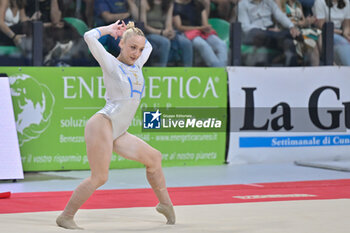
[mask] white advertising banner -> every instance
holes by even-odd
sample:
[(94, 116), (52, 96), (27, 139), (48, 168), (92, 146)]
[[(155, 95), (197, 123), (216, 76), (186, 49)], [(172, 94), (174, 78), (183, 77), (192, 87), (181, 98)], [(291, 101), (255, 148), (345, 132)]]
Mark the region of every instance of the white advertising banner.
[(350, 67), (336, 67), (331, 67), (285, 68), (231, 67), (227, 68), (229, 80), (230, 122), (230, 137), (227, 161), (232, 164), (237, 163), (292, 162), (298, 160), (306, 161), (350, 158)]
[(6, 77), (0, 77), (0, 180), (5, 179), (23, 179), (23, 172), (18, 141), (17, 133), (14, 115), (12, 102), (10, 90), (9, 79)]

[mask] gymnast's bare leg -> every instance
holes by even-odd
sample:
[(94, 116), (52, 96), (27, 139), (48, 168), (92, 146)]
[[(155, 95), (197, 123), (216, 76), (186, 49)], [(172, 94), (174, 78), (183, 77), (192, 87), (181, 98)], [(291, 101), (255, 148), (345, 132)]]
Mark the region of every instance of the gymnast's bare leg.
[(110, 120), (100, 114), (96, 114), (88, 121), (85, 130), (85, 136), (87, 155), (91, 170), (91, 175), (86, 179), (76, 188), (63, 212), (60, 214), (56, 220), (58, 226), (69, 229), (81, 229), (74, 221), (74, 216), (83, 203), (90, 197), (97, 188), (101, 186), (107, 181), (110, 162), (112, 153), (113, 143), (112, 128)]
[(160, 152), (149, 145), (139, 138), (133, 135), (126, 132), (121, 136), (114, 141), (113, 146), (113, 150), (118, 154), (124, 157), (124, 158), (140, 162), (146, 166), (146, 173), (148, 181), (150, 184), (159, 201), (159, 203), (156, 208), (157, 211), (165, 216), (167, 220), (167, 224), (175, 224), (175, 214), (172, 203), (170, 198), (166, 187), (165, 178), (163, 173), (161, 164), (162, 156)]
[(159, 203), (156, 208), (158, 212), (162, 213), (167, 219), (167, 224), (175, 224), (175, 215), (173, 207), (165, 185), (165, 180), (161, 165), (161, 156), (160, 152), (156, 150), (137, 137), (128, 133), (125, 133), (113, 142), (111, 122), (101, 114), (96, 114), (87, 123), (85, 131), (85, 138), (87, 146), (87, 153), (91, 171), (91, 176), (83, 181), (75, 190), (68, 203), (61, 215), (57, 218), (56, 223), (63, 228), (72, 229), (82, 229), (74, 221), (74, 216), (83, 203), (89, 198), (96, 189), (104, 184), (108, 178), (108, 172), (113, 148), (115, 152), (128, 159), (134, 160), (143, 163), (146, 167), (146, 172), (147, 178), (159, 201)]

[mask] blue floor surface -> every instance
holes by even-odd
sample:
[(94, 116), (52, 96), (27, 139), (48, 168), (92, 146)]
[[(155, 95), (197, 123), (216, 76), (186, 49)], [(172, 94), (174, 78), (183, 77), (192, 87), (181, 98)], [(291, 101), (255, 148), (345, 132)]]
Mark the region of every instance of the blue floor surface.
[[(350, 179), (350, 172), (346, 172), (315, 168), (297, 166), (291, 163), (278, 163), (276, 164), (255, 164), (233, 165), (190, 167), (164, 167), (164, 171), (168, 187), (181, 187), (196, 186), (219, 185), (240, 184), (279, 182), (300, 181), (343, 179)], [(69, 191), (74, 190), (79, 183), (85, 178), (89, 176), (90, 171), (61, 171), (57, 172), (49, 172), (25, 173), (25, 178), (16, 182), (6, 181), (0, 181), (0, 192), (10, 191), (15, 193), (20, 192), (64, 191)], [(144, 168), (137, 168), (133, 169), (126, 169), (110, 170), (109, 179), (107, 183), (99, 189), (121, 189), (144, 188), (151, 188), (147, 182)]]

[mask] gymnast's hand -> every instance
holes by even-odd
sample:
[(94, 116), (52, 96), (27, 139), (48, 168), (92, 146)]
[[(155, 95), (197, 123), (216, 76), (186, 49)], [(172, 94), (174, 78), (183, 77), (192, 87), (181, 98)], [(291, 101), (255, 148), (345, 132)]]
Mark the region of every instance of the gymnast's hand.
[(113, 25), (112, 23), (111, 28), (110, 35), (116, 39), (121, 36), (122, 36), (126, 29), (126, 26), (123, 20), (121, 24), (120, 23), (119, 25), (120, 21), (121, 20), (116, 21)]

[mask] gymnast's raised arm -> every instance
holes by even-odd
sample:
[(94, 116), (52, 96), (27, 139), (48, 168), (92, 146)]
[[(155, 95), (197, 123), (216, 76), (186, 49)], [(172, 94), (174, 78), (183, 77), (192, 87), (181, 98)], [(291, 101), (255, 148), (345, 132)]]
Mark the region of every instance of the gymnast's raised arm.
[(86, 42), (91, 52), (95, 59), (96, 59), (103, 70), (103, 71), (110, 72), (114, 69), (113, 62), (115, 58), (114, 56), (107, 52), (100, 42), (97, 40), (101, 37), (105, 35), (110, 35), (116, 39), (121, 36), (126, 29), (125, 23), (119, 24), (119, 19), (117, 22), (109, 25), (96, 28), (90, 30), (84, 34), (84, 39)]
[(143, 50), (141, 55), (135, 63), (135, 65), (140, 66), (138, 67), (142, 68), (144, 64), (145, 64), (149, 57), (152, 51), (152, 47), (150, 43), (149, 43), (147, 39), (146, 38), (145, 46)]

